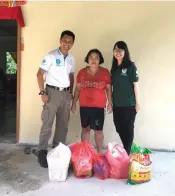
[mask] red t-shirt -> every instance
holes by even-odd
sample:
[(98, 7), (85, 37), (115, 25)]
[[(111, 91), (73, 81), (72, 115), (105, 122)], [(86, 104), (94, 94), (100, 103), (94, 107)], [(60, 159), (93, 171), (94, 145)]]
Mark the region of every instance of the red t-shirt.
[(94, 75), (89, 74), (87, 68), (84, 68), (79, 71), (77, 77), (77, 84), (78, 82), (81, 86), (80, 96), (79, 98), (80, 106), (85, 107), (93, 107), (102, 108), (106, 107), (106, 100), (107, 102), (106, 93), (106, 86), (107, 84), (111, 84), (111, 77), (109, 72), (106, 68), (100, 67), (99, 68), (98, 72)]

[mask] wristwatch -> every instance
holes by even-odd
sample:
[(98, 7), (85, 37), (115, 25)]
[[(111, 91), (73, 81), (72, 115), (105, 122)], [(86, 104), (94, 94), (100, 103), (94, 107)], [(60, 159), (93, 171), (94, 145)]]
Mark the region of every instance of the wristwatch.
[(40, 95), (42, 95), (47, 94), (45, 90), (41, 90), (39, 94)]

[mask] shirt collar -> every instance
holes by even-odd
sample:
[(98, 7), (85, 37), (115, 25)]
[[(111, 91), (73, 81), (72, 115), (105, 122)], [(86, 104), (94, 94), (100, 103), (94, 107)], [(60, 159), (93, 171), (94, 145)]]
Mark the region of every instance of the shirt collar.
[(65, 58), (69, 56), (69, 54), (66, 56), (64, 56), (61, 52), (60, 48), (58, 48), (58, 53), (64, 57)]

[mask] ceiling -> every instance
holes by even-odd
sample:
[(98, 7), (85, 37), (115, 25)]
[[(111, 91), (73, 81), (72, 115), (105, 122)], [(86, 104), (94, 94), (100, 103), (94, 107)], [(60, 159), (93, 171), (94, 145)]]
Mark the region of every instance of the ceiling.
[(0, 36), (17, 36), (17, 25), (16, 20), (0, 20)]

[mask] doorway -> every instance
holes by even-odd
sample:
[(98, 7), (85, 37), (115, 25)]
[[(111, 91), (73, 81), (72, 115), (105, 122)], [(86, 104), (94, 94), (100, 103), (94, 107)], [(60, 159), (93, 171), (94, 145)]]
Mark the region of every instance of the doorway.
[(17, 67), (18, 61), (18, 52), (17, 48), (18, 38), (18, 26), (16, 20), (0, 20), (0, 142), (11, 143), (16, 143), (16, 137), (17, 129), (16, 131), (17, 124), (16, 126), (17, 118), (17, 79), (18, 65)]

